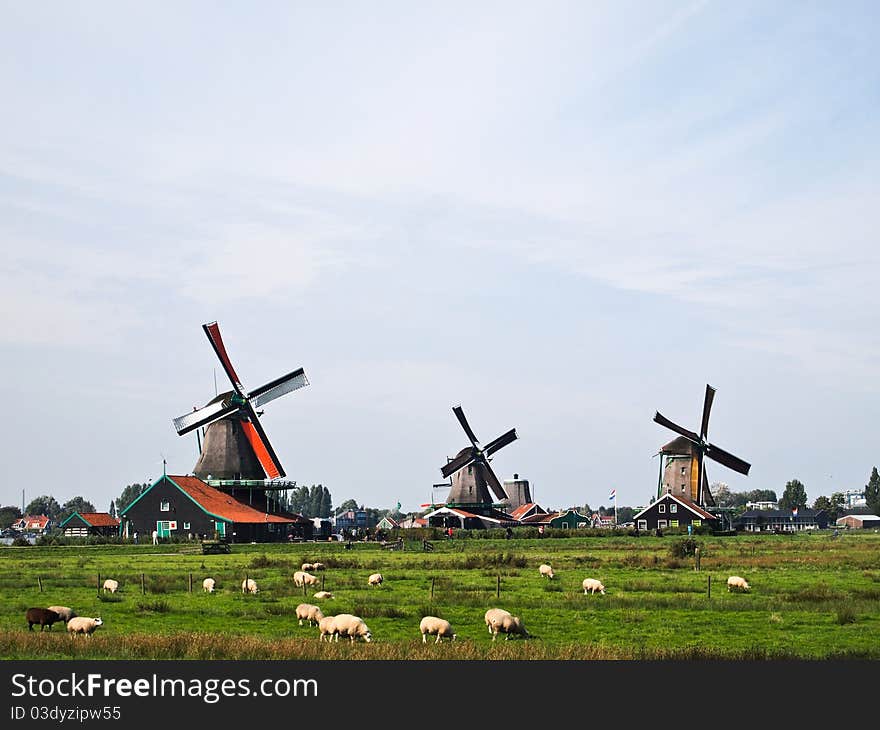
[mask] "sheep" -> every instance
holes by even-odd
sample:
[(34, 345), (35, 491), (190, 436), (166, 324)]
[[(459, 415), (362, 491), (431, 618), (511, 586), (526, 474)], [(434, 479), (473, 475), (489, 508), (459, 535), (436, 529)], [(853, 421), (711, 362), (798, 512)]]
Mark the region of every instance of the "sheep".
[(383, 582), (383, 576), (379, 573), (375, 573), (370, 575), (368, 579), (368, 585), (373, 586), (380, 586)]
[(491, 608), (486, 611), (484, 618), (486, 624), (490, 635), (493, 631), (492, 627), (495, 622), (500, 620), (503, 617), (512, 615), (507, 610), (496, 608)]
[(60, 616), (62, 621), (66, 624), (70, 619), (75, 617), (78, 615), (71, 608), (64, 606), (49, 606), (47, 609), (56, 612)]
[(103, 592), (116, 593), (118, 589), (119, 585), (118, 581), (109, 578), (104, 581), (103, 586)]
[(304, 572), (308, 572), (314, 569), (314, 567), (312, 563), (311, 563), (305, 562), (307, 563), (302, 563), (301, 567), (301, 571)]
[(340, 635), (349, 636), (351, 643), (355, 642), (356, 638), (361, 637), (368, 643), (371, 641), (371, 632), (364, 621), (360, 617), (350, 614), (339, 614), (335, 616), (333, 623), (333, 630), (336, 636), (337, 642)]
[(599, 580), (591, 578), (587, 578), (583, 580), (582, 585), (585, 594), (589, 593), (594, 595), (597, 591), (604, 595), (605, 595), (605, 587)]
[(308, 620), (310, 626), (317, 625), (324, 616), (324, 615), (319, 606), (306, 603), (300, 603), (296, 608), (296, 615), (299, 620), (299, 625), (303, 626), (303, 620)]
[(306, 572), (298, 571), (294, 573), (293, 579), (296, 586), (301, 587), (305, 585), (313, 586), (317, 585), (318, 581), (317, 577)]
[(440, 642), (442, 637), (450, 637), (454, 642), (456, 635), (452, 629), (450, 622), (444, 619), (433, 616), (426, 616), (421, 619), (419, 627), (423, 639), (423, 643), (427, 643), (426, 635), (436, 635), (435, 644)]
[(727, 580), (727, 585), (728, 593), (735, 589), (736, 591), (748, 592), (750, 591), (750, 587), (747, 581), (743, 578), (739, 576), (730, 576)]
[(325, 568), (324, 564), (319, 562), (314, 562), (316, 563), (312, 563), (312, 571), (315, 571), (324, 570)]
[(314, 594), (314, 598), (321, 599), (333, 599), (334, 597), (331, 591), (319, 591)]
[(41, 627), (41, 633), (47, 626), (51, 631), (51, 626), (56, 622), (63, 620), (60, 614), (53, 610), (44, 608), (34, 607), (26, 609), (26, 617), (29, 631), (33, 631), (33, 625), (38, 623)]
[(554, 573), (552, 567), (548, 564), (543, 564), (539, 566), (539, 572), (541, 576), (545, 576), (550, 579), (554, 579)]
[(511, 635), (519, 635), (527, 638), (529, 634), (525, 628), (520, 617), (507, 614), (493, 622), (491, 627), (492, 635), (492, 640), (494, 642), (499, 632), (505, 633), (505, 641), (509, 639)]
[(74, 617), (67, 622), (67, 630), (71, 636), (78, 634), (83, 634), (90, 637), (95, 630), (104, 623), (100, 617), (91, 618), (89, 617)]
[(332, 641), (335, 633), (334, 622), (335, 616), (330, 615), (328, 616), (324, 616), (318, 621), (319, 635), (319, 641), (324, 641), (325, 636), (328, 636), (327, 642)]
[(203, 591), (207, 593), (213, 593), (215, 589), (215, 580), (211, 577), (203, 579)]
[(243, 594), (247, 593), (256, 594), (259, 592), (259, 588), (254, 580), (249, 578), (242, 581), (241, 588)]

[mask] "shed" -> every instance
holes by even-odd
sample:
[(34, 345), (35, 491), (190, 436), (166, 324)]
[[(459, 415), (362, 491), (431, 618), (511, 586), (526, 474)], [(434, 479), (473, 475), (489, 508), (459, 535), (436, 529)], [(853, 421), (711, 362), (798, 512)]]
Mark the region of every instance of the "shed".
[(62, 521), (59, 525), (66, 537), (83, 537), (93, 535), (108, 536), (118, 536), (120, 521), (108, 513), (104, 512), (97, 513), (83, 512), (85, 513), (75, 512)]
[(836, 526), (841, 527), (856, 529), (875, 528), (880, 527), (880, 516), (869, 514), (852, 514), (841, 517), (836, 520)]

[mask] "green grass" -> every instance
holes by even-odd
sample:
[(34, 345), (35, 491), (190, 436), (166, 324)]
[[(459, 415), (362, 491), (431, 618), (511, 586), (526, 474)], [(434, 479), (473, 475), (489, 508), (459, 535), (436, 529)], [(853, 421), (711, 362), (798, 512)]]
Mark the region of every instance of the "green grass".
[[(691, 557), (673, 557), (670, 548), (676, 537), (621, 537), (514, 540), (463, 539), (436, 543), (435, 553), (385, 551), (375, 544), (355, 544), (351, 551), (340, 544), (234, 545), (231, 555), (203, 555), (186, 552), (186, 545), (5, 547), (0, 550), (0, 658), (141, 658), (224, 659), (271, 658), (335, 659), (689, 659), (880, 658), (880, 534), (846, 534), (833, 540), (827, 535), (700, 537), (701, 571), (695, 573)], [(320, 643), (316, 627), (299, 626), (294, 611), (298, 602), (319, 602), (311, 596), (321, 585), (304, 593), (291, 580), (301, 563), (319, 560), (327, 566), (318, 576), (336, 597), (321, 604), (325, 613), (354, 613), (366, 619), (374, 637), (372, 644)], [(67, 636), (62, 623), (45, 632), (29, 632), (23, 616), (28, 606), (68, 605), (84, 616), (101, 616), (105, 624), (90, 638)], [(533, 638), (492, 642), (482, 618), (486, 609), (498, 605), (520, 616)], [(422, 645), (418, 622), (428, 612), (448, 619), (459, 636), (455, 644)], [(725, 582), (729, 574), (743, 575), (751, 585), (750, 593), (727, 593)], [(606, 586), (607, 595), (584, 595), (580, 584), (584, 577), (598, 577)], [(120, 591), (112, 596), (100, 594), (96, 586), (108, 576), (120, 581)], [(258, 595), (241, 595), (240, 584), (246, 576), (258, 581)], [(557, 577), (551, 581), (539, 575), (537, 565), (550, 561)], [(382, 587), (368, 587), (367, 575), (378, 570), (385, 577)], [(210, 576), (217, 581), (215, 594), (202, 593), (202, 578)]]

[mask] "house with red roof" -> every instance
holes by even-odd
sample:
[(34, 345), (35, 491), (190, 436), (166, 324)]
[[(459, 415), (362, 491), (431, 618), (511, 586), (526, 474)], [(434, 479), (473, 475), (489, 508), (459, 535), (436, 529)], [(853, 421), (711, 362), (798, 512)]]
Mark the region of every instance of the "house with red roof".
[(119, 536), (119, 520), (106, 512), (79, 512), (75, 511), (58, 525), (63, 531), (64, 536), (69, 537), (104, 536), (104, 537)]
[(52, 527), (52, 521), (47, 515), (25, 515), (12, 523), (10, 527), (21, 532), (28, 532), (42, 534), (46, 533)]
[(162, 538), (218, 538), (233, 542), (270, 542), (312, 539), (314, 526), (312, 521), (299, 514), (275, 511), (269, 512), (246, 503), (194, 476), (163, 475), (120, 513), (122, 535), (133, 538), (136, 532), (141, 542), (149, 540), (154, 530)]

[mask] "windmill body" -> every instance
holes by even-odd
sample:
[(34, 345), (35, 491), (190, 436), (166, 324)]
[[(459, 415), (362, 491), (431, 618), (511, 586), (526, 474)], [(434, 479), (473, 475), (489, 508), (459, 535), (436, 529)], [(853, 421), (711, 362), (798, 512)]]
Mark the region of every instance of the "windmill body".
[(708, 441), (708, 423), (716, 389), (707, 384), (705, 393), (701, 424), (699, 433), (684, 428), (657, 412), (654, 417), (655, 422), (679, 434), (677, 438), (661, 447), (661, 467), (657, 497), (668, 492), (691, 501), (704, 509), (715, 506), (715, 501), (709, 489), (705, 462), (708, 458), (744, 475), (748, 475), (750, 464)]

